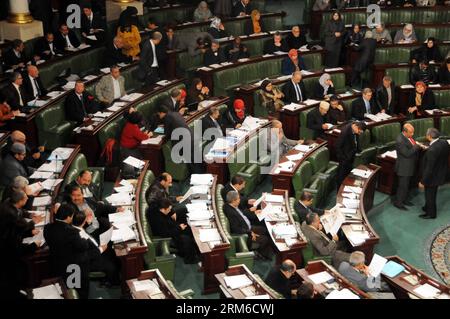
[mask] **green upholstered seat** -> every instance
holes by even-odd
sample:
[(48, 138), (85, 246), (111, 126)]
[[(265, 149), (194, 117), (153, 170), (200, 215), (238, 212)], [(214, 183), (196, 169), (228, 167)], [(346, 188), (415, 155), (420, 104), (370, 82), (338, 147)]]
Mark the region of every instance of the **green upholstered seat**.
[[(255, 163), (250, 163), (249, 154), (249, 147), (247, 143), (246, 144), (238, 148), (238, 151), (234, 152), (228, 161), (228, 167), (231, 178), (235, 176), (240, 176), (244, 178), (246, 182), (246, 186), (243, 192), (246, 196), (252, 193), (259, 181), (260, 173), (260, 167)], [(257, 139), (257, 137), (252, 137), (252, 139)]]
[(167, 280), (173, 280), (175, 267), (175, 255), (170, 252), (170, 244), (171, 238), (158, 238), (153, 236), (147, 216), (147, 210), (148, 206), (145, 197), (146, 192), (155, 179), (153, 172), (149, 170), (145, 175), (143, 180), (139, 197), (139, 213), (142, 225), (143, 234), (147, 245), (147, 251), (144, 255), (144, 258), (146, 269), (151, 269), (158, 268), (160, 271)]
[(171, 153), (172, 149), (172, 143), (168, 140), (162, 147), (165, 167), (165, 171), (171, 174), (173, 178), (175, 181), (184, 182), (187, 177), (188, 177), (189, 173), (189, 171), (186, 163), (175, 163), (172, 159)]
[(435, 98), (436, 108), (443, 109), (449, 109), (450, 107), (450, 89), (445, 89), (447, 90), (433, 90), (433, 93)]
[(332, 257), (330, 256), (316, 256), (314, 255), (314, 251), (312, 246), (308, 241), (308, 244), (302, 249), (303, 259), (305, 265), (309, 262), (311, 261), (322, 260), (326, 262), (327, 264), (331, 265), (332, 263)]
[(440, 132), (443, 137), (450, 138), (450, 116), (445, 116), (447, 117), (441, 117), (440, 120)]
[(409, 84), (409, 71), (410, 71), (408, 66), (401, 66), (403, 67), (390, 68), (386, 68), (386, 72), (385, 70), (386, 75), (387, 75), (391, 76), (393, 80), (396, 84), (397, 85)]
[(428, 128), (433, 128), (434, 126), (434, 120), (431, 118), (424, 118), (420, 119), (416, 119), (407, 121), (412, 124), (414, 127), (414, 139), (419, 140), (417, 141), (424, 142), (426, 139), (426, 132)]
[(410, 52), (414, 49), (419, 48), (418, 47), (395, 47), (377, 48), (375, 52), (375, 64), (401, 63), (408, 63), (410, 59)]
[(353, 164), (354, 168), (362, 164), (366, 165), (370, 163), (375, 163), (377, 152), (377, 147), (372, 145), (371, 144), (371, 131), (369, 130), (365, 130), (362, 134), (358, 136), (358, 139), (360, 150), (361, 151), (356, 154)]
[(323, 182), (322, 192), (321, 197), (321, 201), (316, 201), (318, 206), (322, 206), (329, 193), (335, 186), (335, 182), (337, 173), (338, 163), (330, 161), (330, 154), (328, 148), (323, 147), (318, 150), (309, 156), (308, 159), (312, 167), (313, 172), (316, 176), (316, 178), (321, 178)]
[(249, 248), (247, 244), (248, 234), (240, 235), (231, 234), (230, 229), (228, 218), (226, 216), (223, 208), (225, 204), (221, 194), (224, 185), (218, 184), (216, 188), (216, 205), (217, 211), (221, 225), (230, 243), (230, 248), (226, 251), (225, 256), (226, 257), (228, 266), (231, 266), (240, 264), (244, 264), (251, 270), (253, 269), (254, 261), (254, 254)]
[(264, 26), (266, 30), (273, 30), (271, 31), (278, 30), (282, 30), (284, 29), (283, 18), (282, 16), (278, 16), (264, 17), (263, 15), (262, 19)]
[(320, 178), (313, 178), (313, 174), (312, 167), (310, 162), (306, 161), (299, 166), (292, 179), (292, 183), (295, 193), (295, 198), (299, 199), (303, 191), (307, 191), (313, 194), (314, 198), (313, 203), (315, 204), (317, 200), (321, 200), (317, 197), (320, 196), (321, 187), (323, 187), (323, 180)]
[(184, 76), (188, 78), (192, 78), (196, 70), (200, 67), (204, 66), (203, 63), (203, 54), (199, 54), (195, 56), (191, 56), (188, 52), (179, 52), (181, 53), (177, 53), (176, 60), (177, 67), (178, 67)]
[(400, 123), (391, 123), (389, 124), (384, 124), (379, 126), (373, 127), (371, 132), (372, 134), (372, 142), (378, 149), (378, 154), (383, 153), (387, 150), (391, 149), (395, 146), (395, 142), (397, 137), (401, 130)]
[(314, 110), (314, 108), (311, 108), (300, 112), (299, 114), (300, 122), (300, 138), (305, 140), (314, 138), (314, 134), (313, 130), (309, 129), (307, 126), (307, 117), (310, 112)]

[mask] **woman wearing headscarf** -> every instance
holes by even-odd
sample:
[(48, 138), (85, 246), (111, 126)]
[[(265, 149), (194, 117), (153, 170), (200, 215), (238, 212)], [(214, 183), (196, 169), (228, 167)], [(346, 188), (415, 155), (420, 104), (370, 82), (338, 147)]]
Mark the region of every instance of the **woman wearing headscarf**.
[(427, 39), (427, 41), (419, 48), (411, 51), (411, 59), (412, 63), (416, 63), (419, 61), (425, 60), (429, 61), (440, 62), (442, 61), (442, 56), (440, 52), (439, 48), (436, 42), (435, 38), (431, 37)]
[(209, 96), (209, 88), (205, 86), (203, 86), (202, 80), (199, 78), (195, 78), (192, 80), (192, 84), (188, 92), (187, 97), (187, 104), (190, 105), (188, 104), (198, 103), (208, 98)]
[(324, 32), (325, 36), (325, 50), (326, 48), (325, 65), (328, 67), (333, 68), (339, 66), (340, 57), (342, 48), (344, 32), (345, 32), (345, 27), (344, 23), (341, 18), (341, 14), (337, 11), (332, 13), (331, 20), (326, 23)]
[(315, 85), (314, 90), (314, 98), (317, 99), (322, 100), (327, 98), (331, 95), (335, 94), (335, 89), (330, 74), (326, 73), (322, 74), (318, 81)]
[(283, 59), (282, 64), (282, 74), (285, 75), (289, 75), (297, 71), (305, 70), (306, 68), (304, 61), (302, 57), (298, 55), (298, 51), (295, 49), (290, 49), (287, 57)]
[(402, 30), (398, 30), (394, 38), (394, 43), (396, 44), (400, 44), (413, 43), (417, 42), (417, 38), (412, 24), (409, 23), (404, 26)]
[(245, 109), (245, 104), (243, 100), (241, 99), (236, 99), (233, 104), (233, 107), (228, 109), (228, 111), (226, 117), (229, 124), (229, 127), (235, 128), (239, 128), (241, 126), (245, 119), (247, 115)]
[(215, 4), (214, 13), (216, 16), (224, 17), (228, 17), (231, 16), (233, 5), (232, 0), (215, 0)]
[(194, 12), (194, 21), (197, 22), (203, 22), (209, 20), (211, 17), (212, 19), (212, 14), (210, 10), (206, 1), (201, 1), (198, 6)]
[(259, 11), (255, 9), (256, 10), (252, 10), (251, 15), (250, 14), (251, 19), (247, 21), (247, 22), (245, 26), (245, 34), (249, 35), (252, 34), (258, 34), (264, 32), (264, 27), (261, 19), (261, 15)]
[(284, 95), (277, 87), (273, 86), (270, 80), (264, 80), (261, 85), (260, 92), (261, 99), (262, 105), (267, 111), (269, 116), (278, 117), (277, 113), (284, 105), (283, 99)]
[(435, 101), (434, 96), (432, 91), (428, 89), (426, 84), (422, 81), (418, 81), (415, 85), (415, 90), (409, 94), (407, 114), (408, 118), (414, 118), (422, 114), (426, 110), (431, 110), (435, 108)]
[(125, 55), (133, 58), (139, 55), (140, 49), (141, 37), (137, 26), (131, 23), (132, 18), (129, 18), (119, 26), (117, 32), (117, 36), (122, 39), (123, 44), (122, 53)]
[(353, 25), (352, 29), (347, 35), (345, 43), (348, 45), (353, 46), (359, 45), (363, 40), (364, 38), (364, 34), (361, 28), (360, 24), (357, 23)]
[(214, 39), (218, 39), (223, 38), (228, 36), (227, 32), (226, 32), (223, 24), (220, 18), (215, 17), (211, 22), (209, 29), (208, 27), (208, 32)]
[(138, 15), (138, 11), (136, 7), (131, 6), (127, 6), (127, 8), (123, 11), (121, 13), (119, 17), (118, 25), (120, 26), (128, 24), (134, 25), (139, 28), (139, 23), (137, 15)]

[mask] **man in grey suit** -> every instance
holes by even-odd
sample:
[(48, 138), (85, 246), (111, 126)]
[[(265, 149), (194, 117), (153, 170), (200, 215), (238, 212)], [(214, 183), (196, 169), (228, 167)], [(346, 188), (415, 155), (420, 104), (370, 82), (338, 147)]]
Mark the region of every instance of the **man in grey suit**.
[(125, 81), (124, 77), (120, 73), (120, 69), (117, 65), (113, 65), (111, 69), (110, 75), (103, 76), (97, 85), (95, 90), (97, 98), (103, 103), (110, 105), (115, 100), (120, 98), (126, 94), (125, 87)]
[(350, 257), (348, 262), (345, 261), (341, 263), (338, 269), (339, 273), (347, 279), (354, 284), (360, 289), (365, 292), (371, 292), (390, 291), (389, 287), (386, 283), (381, 281), (380, 274), (376, 277), (372, 276), (369, 271), (369, 267), (365, 263), (365, 254), (360, 251), (356, 251), (351, 253)]
[(278, 152), (279, 156), (278, 159), (289, 151), (294, 146), (298, 144), (302, 144), (304, 140), (296, 140), (288, 139), (285, 135), (282, 127), (282, 123), (278, 120), (273, 120), (271, 127), (270, 134), (268, 134), (268, 140), (267, 147), (268, 151), (272, 154)]
[(338, 235), (333, 235), (332, 239), (329, 239), (322, 231), (323, 227), (320, 220), (318, 213), (308, 213), (304, 222), (301, 227), (303, 233), (313, 248), (314, 256), (332, 256), (332, 263), (335, 268), (338, 268), (343, 261), (349, 261), (349, 254), (341, 250), (345, 248), (345, 243), (339, 240)]
[(396, 138), (396, 146), (397, 158), (395, 166), (395, 171), (398, 178), (398, 184), (396, 196), (394, 203), (394, 206), (401, 210), (407, 211), (405, 205), (412, 206), (413, 204), (408, 200), (408, 196), (411, 178), (414, 176), (417, 166), (417, 161), (421, 147), (416, 142), (413, 138), (414, 133), (414, 129), (413, 125), (409, 123), (405, 123), (402, 129), (402, 133)]

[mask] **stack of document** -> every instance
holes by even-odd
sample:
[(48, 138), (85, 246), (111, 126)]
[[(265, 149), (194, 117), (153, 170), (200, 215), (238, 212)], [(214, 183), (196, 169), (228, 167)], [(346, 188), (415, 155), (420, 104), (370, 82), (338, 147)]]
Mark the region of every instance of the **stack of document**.
[(43, 189), (48, 190), (52, 190), (64, 180), (62, 179), (46, 179), (46, 180), (40, 183)]
[(48, 93), (47, 92), (47, 96), (52, 97), (50, 98), (54, 99), (58, 97), (63, 94), (65, 93), (61, 91), (53, 91)]
[(40, 207), (47, 206), (51, 204), (52, 200), (51, 196), (43, 196), (39, 197), (36, 197), (34, 198), (32, 206), (35, 207)]
[(121, 110), (121, 108), (125, 106), (126, 105), (128, 104), (125, 102), (117, 102), (113, 103), (113, 105), (106, 109), (112, 112), (115, 112)]
[(217, 69), (223, 67), (219, 64), (213, 64), (209, 65), (210, 68)]
[(360, 297), (348, 289), (346, 288), (345, 288), (341, 290), (333, 290), (330, 294), (329, 293), (325, 299), (360, 299)]
[(334, 280), (334, 278), (331, 274), (326, 271), (321, 271), (323, 272), (316, 273), (308, 276), (308, 277), (313, 283), (317, 285), (327, 282), (331, 280)]
[(229, 276), (225, 276), (224, 279), (226, 285), (231, 289), (236, 289), (252, 285), (252, 281), (249, 279), (247, 275), (243, 274), (241, 275)]
[(204, 221), (209, 220), (213, 217), (213, 213), (209, 210), (196, 210), (192, 211), (188, 209), (189, 213), (187, 213), (187, 217), (189, 218), (189, 221)]
[(264, 199), (266, 202), (277, 203), (283, 203), (284, 199), (285, 198), (281, 195), (276, 195), (265, 193), (265, 195)]
[(113, 206), (128, 206), (132, 205), (133, 199), (132, 201), (132, 197), (130, 193), (126, 192), (127, 193), (114, 193), (104, 199)]
[(62, 88), (66, 91), (71, 90), (75, 88), (75, 83), (77, 82), (73, 81), (70, 81), (66, 83)]
[(171, 81), (166, 80), (162, 80), (155, 83), (161, 86), (165, 86), (171, 83)]
[(368, 178), (371, 174), (372, 172), (369, 170), (365, 170), (354, 168), (351, 172), (353, 175), (364, 178)]
[(105, 118), (106, 118), (112, 115), (114, 113), (110, 112), (103, 112), (99, 111), (94, 114), (93, 115), (94, 117)]
[(60, 286), (57, 282), (56, 284), (54, 284), (42, 287), (36, 288), (32, 290), (33, 298), (34, 299), (64, 299), (62, 296), (62, 291)]
[(90, 81), (95, 79), (98, 77), (95, 75), (88, 75), (83, 78), (83, 79), (87, 81)]
[(247, 116), (242, 124), (241, 128), (250, 131), (254, 130), (260, 127), (261, 125), (261, 121), (257, 118), (255, 118), (251, 116)]
[(358, 199), (343, 198), (342, 204), (347, 208), (353, 209), (357, 209), (359, 208), (360, 200)]
[(311, 149), (312, 148), (308, 145), (298, 144), (294, 147), (294, 149), (299, 151), (305, 153), (309, 152)]
[(357, 246), (363, 244), (366, 240), (367, 239), (371, 238), (370, 237), (369, 233), (365, 231), (363, 232), (357, 231), (357, 232), (350, 230), (352, 231), (346, 232), (346, 236), (348, 240), (352, 243), (353, 246)]
[(133, 282), (134, 288), (136, 292), (145, 291), (146, 291), (151, 298), (154, 295), (162, 294), (162, 293), (158, 285), (152, 280), (148, 279), (146, 280), (138, 280)]
[(397, 154), (396, 150), (392, 150), (394, 151), (387, 151), (380, 156), (384, 157), (382, 158), (389, 157), (396, 159), (397, 158)]
[(43, 227), (41, 227), (40, 232), (35, 235), (31, 237), (27, 237), (22, 240), (23, 245), (24, 244), (28, 244), (28, 245), (38, 241), (40, 242), (40, 246), (38, 247), (42, 247), (45, 243), (45, 240), (43, 232)]
[(291, 104), (284, 105), (283, 108), (285, 110), (291, 111), (295, 111), (301, 108), (302, 106), (302, 105), (295, 103), (289, 103)]
[(440, 289), (437, 288), (427, 283), (424, 284), (414, 289), (414, 292), (426, 299), (431, 299), (435, 298), (441, 293)]
[(341, 67), (337, 67), (335, 68), (328, 68), (324, 69), (324, 72), (330, 72), (339, 71), (343, 71), (343, 68)]
[(61, 172), (64, 165), (57, 160), (49, 163), (45, 163), (40, 166), (37, 170), (41, 172), (46, 172), (59, 173)]
[(362, 193), (362, 189), (361, 187), (351, 186), (345, 186), (343, 190), (345, 192), (352, 192), (356, 194), (360, 194)]
[(277, 80), (283, 81), (288, 80), (291, 78), (291, 75), (283, 75), (285, 76), (281, 76), (277, 77)]
[(374, 254), (372, 258), (371, 262), (369, 266), (369, 272), (372, 277), (378, 277), (382, 271), (385, 265), (388, 261), (387, 259), (377, 254)]
[(304, 101), (303, 102), (303, 103), (309, 106), (312, 105), (320, 103), (320, 101), (312, 99), (308, 99)]
[(199, 229), (199, 238), (201, 242), (214, 242), (221, 241), (222, 239), (217, 229), (218, 228), (211, 228), (209, 229)]
[(287, 238), (297, 237), (297, 231), (294, 225), (286, 224), (281, 224), (281, 223), (273, 226), (272, 231), (275, 238), (284, 238), (289, 237)]
[(410, 84), (407, 84), (399, 86), (403, 89), (414, 89), (414, 86)]
[(145, 162), (136, 158), (132, 156), (129, 156), (123, 161), (124, 163), (129, 165), (138, 169), (142, 169), (144, 167), (145, 163)]
[(113, 229), (111, 239), (114, 243), (123, 242), (136, 239), (136, 234), (132, 228), (123, 226), (117, 229)]
[(45, 179), (49, 178), (53, 176), (53, 173), (51, 172), (36, 171), (28, 178), (33, 179)]
[(287, 162), (279, 163), (278, 165), (278, 169), (279, 167), (280, 171), (284, 171), (291, 172), (294, 168), (296, 165), (296, 163), (291, 161), (285, 161)]
[(347, 92), (339, 94), (339, 97), (342, 98), (349, 97), (353, 95), (354, 94), (350, 92)]
[(44, 226), (49, 223), (51, 219), (51, 215), (49, 211), (45, 210), (47, 211), (29, 211), (29, 213), (36, 216), (40, 216), (44, 217), (43, 221), (42, 221), (39, 223), (35, 224), (35, 227), (40, 227)]
[(136, 222), (134, 214), (130, 210), (126, 210), (128, 211), (109, 214), (108, 216), (110, 223), (112, 223), (116, 228), (120, 228), (124, 226), (128, 227), (134, 225)]
[(296, 153), (298, 154), (288, 155), (285, 157), (290, 161), (297, 161), (301, 159), (302, 159), (304, 154), (302, 153)]
[(134, 101), (143, 96), (143, 94), (139, 93), (131, 93), (133, 94), (126, 95), (121, 98), (122, 102), (123, 101), (131, 102)]
[(48, 160), (52, 161), (53, 160), (67, 160), (70, 156), (72, 153), (74, 149), (72, 148), (59, 147), (54, 150), (53, 150), (48, 159)]
[(206, 108), (211, 105), (215, 103), (216, 103), (216, 101), (210, 100), (206, 100), (199, 102), (198, 107), (199, 110)]
[(46, 104), (48, 102), (44, 100), (34, 99), (36, 100), (29, 101), (27, 104), (28, 106), (33, 107), (40, 107)]
[(156, 145), (160, 144), (163, 138), (163, 135), (158, 135), (158, 136), (151, 138), (148, 139), (141, 142), (142, 145)]
[(211, 71), (212, 69), (208, 67), (204, 66), (206, 67), (201, 67), (197, 69), (197, 71), (201, 70), (206, 71)]
[(212, 174), (192, 174), (191, 177), (190, 181), (190, 185), (212, 185), (214, 178)]
[(246, 137), (248, 133), (247, 131), (238, 129), (237, 129), (227, 132), (228, 136), (236, 137), (239, 141), (240, 140)]

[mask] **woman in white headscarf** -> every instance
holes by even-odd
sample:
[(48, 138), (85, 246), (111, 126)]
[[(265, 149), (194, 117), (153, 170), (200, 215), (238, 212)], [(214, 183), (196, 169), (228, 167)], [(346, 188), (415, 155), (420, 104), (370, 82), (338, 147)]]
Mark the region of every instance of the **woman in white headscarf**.
[(394, 38), (394, 43), (396, 44), (411, 43), (417, 42), (417, 38), (412, 24), (409, 23), (404, 26), (402, 30), (398, 30)]
[(198, 6), (194, 12), (194, 21), (197, 22), (203, 22), (209, 20), (212, 16), (212, 14), (210, 10), (206, 1), (201, 1)]
[(212, 21), (208, 30), (208, 33), (215, 39), (220, 39), (228, 36), (227, 32), (225, 30), (223, 23), (222, 23), (220, 18), (215, 17)]
[(329, 96), (335, 94), (335, 89), (330, 74), (326, 73), (324, 73), (319, 79), (319, 81), (315, 84), (314, 91), (314, 98), (321, 100), (325, 99)]

